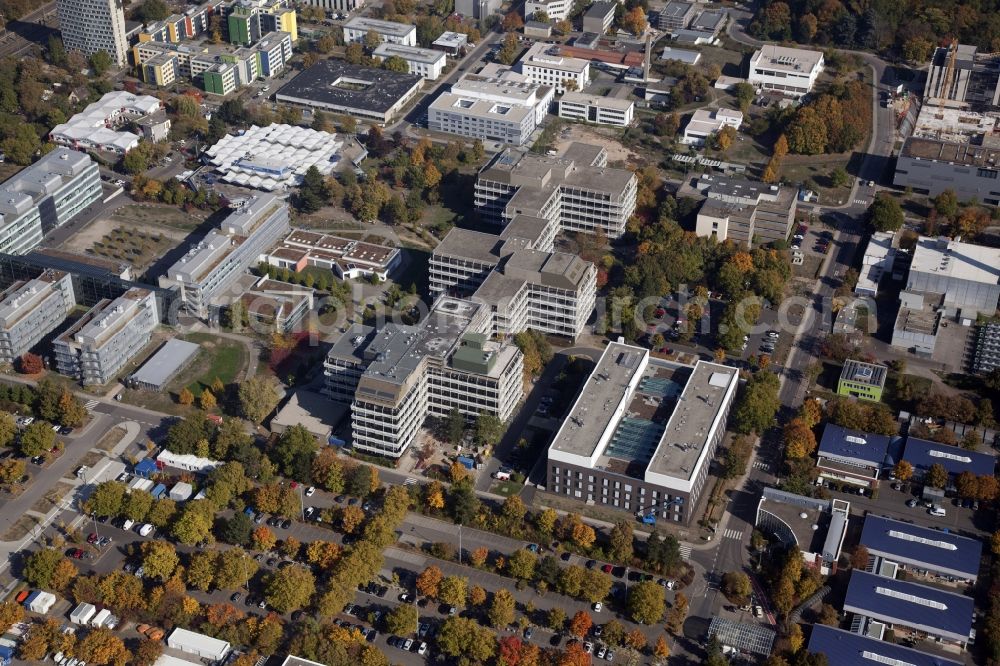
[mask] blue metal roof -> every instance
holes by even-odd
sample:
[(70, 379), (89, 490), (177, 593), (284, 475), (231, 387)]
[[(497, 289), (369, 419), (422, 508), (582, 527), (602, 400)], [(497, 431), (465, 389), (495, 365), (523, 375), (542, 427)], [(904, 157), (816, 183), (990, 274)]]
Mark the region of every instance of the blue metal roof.
[(137, 463), (134, 468), (134, 474), (141, 476), (146, 477), (158, 471), (158, 468), (154, 459), (145, 458)]
[(808, 652), (826, 654), (830, 664), (838, 666), (872, 666), (876, 664), (905, 664), (909, 666), (961, 666), (959, 662), (928, 654), (920, 651), (820, 624), (813, 625), (808, 647)]
[(923, 631), (929, 634), (961, 642), (968, 642), (973, 621), (974, 603), (972, 598), (923, 585), (892, 579), (854, 569), (849, 583), (844, 604), (844, 611), (857, 613), (889, 623), (902, 625)]
[(852, 461), (871, 466), (879, 466), (890, 461), (886, 460), (891, 437), (853, 430), (832, 424), (827, 424), (824, 429), (818, 449), (819, 454), (831, 458)]
[(868, 514), (865, 519), (860, 541), (872, 555), (882, 556), (908, 566), (967, 579), (975, 579), (979, 572), (982, 549), (982, 543), (978, 540), (957, 535), (884, 517)]
[(951, 474), (956, 475), (966, 471), (979, 475), (993, 476), (996, 462), (994, 455), (969, 450), (955, 446), (913, 437), (908, 437), (905, 447), (903, 458), (917, 469), (925, 472), (935, 463), (940, 464)]

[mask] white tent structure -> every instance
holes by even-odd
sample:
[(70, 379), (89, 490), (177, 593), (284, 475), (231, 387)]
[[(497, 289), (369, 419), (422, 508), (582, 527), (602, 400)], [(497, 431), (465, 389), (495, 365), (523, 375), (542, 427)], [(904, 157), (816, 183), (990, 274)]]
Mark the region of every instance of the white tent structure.
[(176, 628), (167, 639), (168, 647), (190, 654), (194, 654), (203, 659), (207, 659), (211, 661), (219, 661), (225, 658), (231, 650), (230, 643), (202, 634), (194, 632), (181, 628)]

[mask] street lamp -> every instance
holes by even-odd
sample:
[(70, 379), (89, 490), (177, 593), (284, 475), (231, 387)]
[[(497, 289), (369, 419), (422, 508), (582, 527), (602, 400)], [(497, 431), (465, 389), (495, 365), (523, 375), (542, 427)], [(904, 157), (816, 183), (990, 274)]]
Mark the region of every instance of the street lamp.
[(462, 523), (458, 523), (459, 544), (459, 548), (458, 555), (459, 565), (463, 564), (462, 563)]

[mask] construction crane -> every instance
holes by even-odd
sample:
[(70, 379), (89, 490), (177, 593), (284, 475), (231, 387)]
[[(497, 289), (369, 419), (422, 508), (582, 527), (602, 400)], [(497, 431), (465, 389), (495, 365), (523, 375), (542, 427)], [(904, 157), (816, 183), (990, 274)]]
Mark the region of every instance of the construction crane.
[(957, 64), (958, 48), (958, 39), (953, 39), (950, 45), (944, 76), (940, 90), (938, 102), (939, 111), (938, 118), (943, 119), (942, 109), (947, 98), (954, 78)]

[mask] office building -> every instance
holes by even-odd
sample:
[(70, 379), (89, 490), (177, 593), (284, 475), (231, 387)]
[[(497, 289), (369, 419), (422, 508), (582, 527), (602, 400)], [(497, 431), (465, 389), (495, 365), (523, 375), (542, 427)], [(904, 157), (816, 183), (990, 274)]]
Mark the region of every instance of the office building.
[(365, 453), (400, 458), (412, 442), (427, 415), (443, 417), (456, 408), (470, 420), (485, 411), (506, 422), (523, 396), (523, 355), (514, 345), (489, 341), (489, 312), (484, 305), (448, 297), (438, 297), (427, 318), (413, 326), (391, 323), (376, 329), (365, 326), (354, 326), (332, 347), (324, 365), (326, 380), (324, 392), (336, 401), (351, 403), (352, 447)]
[(222, 222), (220, 229), (211, 231), (203, 240), (194, 246), (159, 279), (160, 286), (165, 288), (178, 287), (181, 300), (186, 310), (199, 318), (207, 318), (212, 309), (227, 305), (242, 293), (229, 293), (243, 273), (258, 262), (261, 255), (289, 231), (289, 213), (287, 204), (273, 195), (257, 194), (231, 212)]
[(402, 254), (399, 249), (295, 228), (276, 246), (266, 252), (265, 261), (270, 265), (295, 271), (302, 271), (311, 265), (332, 270), (341, 279), (367, 279), (374, 275), (381, 281), (387, 280), (391, 272), (401, 262)]
[(536, 41), (528, 49), (517, 63), (520, 72), (535, 83), (554, 88), (556, 92), (561, 94), (567, 90), (567, 81), (573, 81), (573, 90), (583, 90), (589, 83), (590, 61), (562, 54), (560, 46)]
[(133, 288), (115, 300), (103, 299), (69, 329), (54, 340), (53, 344), (56, 367), (60, 373), (77, 379), (84, 385), (105, 385), (112, 381), (120, 370), (150, 342), (159, 320), (155, 295), (152, 291), (140, 288)]
[(0, 294), (0, 363), (10, 364), (27, 352), (64, 321), (76, 304), (76, 298), (70, 273), (48, 270), (32, 280), (15, 282)]
[(528, 142), (546, 116), (554, 95), (553, 88), (532, 82), (522, 76), (508, 70), (495, 75), (465, 74), (451, 86), (450, 90), (439, 95), (428, 107), (428, 126), (429, 130), (521, 146)]
[(879, 284), (883, 276), (892, 273), (892, 269), (895, 259), (895, 249), (893, 245), (894, 234), (890, 232), (875, 232), (869, 237), (863, 258), (861, 270), (854, 291), (859, 296), (875, 297), (878, 293)]
[(562, 231), (601, 233), (612, 239), (621, 237), (636, 205), (637, 178), (630, 170), (607, 167), (607, 152), (602, 148), (573, 142), (558, 158), (508, 150), (499, 153), (480, 170), (475, 187), (475, 206), (484, 222), (504, 227), (521, 214), (554, 223), (552, 234)]
[(539, 12), (544, 12), (548, 17), (550, 21), (559, 21), (568, 19), (574, 4), (572, 0), (526, 0), (523, 11), (525, 20), (529, 20)]
[(850, 520), (850, 503), (841, 499), (817, 499), (794, 494), (771, 487), (765, 487), (757, 508), (755, 526), (765, 535), (777, 541), (785, 548), (796, 547), (802, 555), (805, 563), (827, 576), (839, 561)]
[(837, 394), (871, 401), (880, 402), (885, 385), (888, 369), (885, 365), (860, 361), (853, 359), (847, 359), (844, 363), (837, 387)]
[(603, 35), (607, 33), (614, 21), (616, 2), (611, 2), (600, 0), (595, 2), (584, 12), (582, 20), (583, 31)]
[(817, 466), (819, 479), (826, 481), (872, 489), (876, 488), (885, 468), (891, 468), (895, 462), (889, 454), (891, 437), (851, 430), (828, 422), (824, 427), (823, 433), (817, 449)]
[(699, 360), (693, 368), (650, 359), (648, 350), (619, 342), (608, 345), (548, 448), (546, 490), (551, 493), (583, 502), (629, 511), (649, 523), (659, 519), (689, 525), (699, 514), (696, 508), (718, 444), (724, 436), (727, 418), (739, 383), (738, 372), (733, 368)]
[(60, 31), (63, 43), (67, 51), (79, 51), (88, 57), (103, 50), (119, 68), (127, 64), (127, 42), (122, 0), (58, 0), (57, 9)]
[(989, 131), (975, 136), (948, 134), (943, 138), (938, 138), (926, 133), (922, 136), (914, 135), (906, 139), (898, 155), (893, 182), (899, 188), (909, 188), (932, 197), (936, 196), (945, 190), (952, 190), (960, 201), (975, 200), (988, 205), (1000, 205), (1000, 166), (1000, 141), (997, 137), (996, 118), (992, 118), (994, 124)]
[(0, 252), (11, 254), (25, 254), (40, 244), (45, 233), (66, 223), (103, 196), (98, 166), (88, 155), (65, 148), (58, 148), (45, 155), (32, 165), (20, 171), (0, 185)]
[(313, 6), (317, 6), (322, 8), (328, 12), (345, 13), (353, 12), (365, 5), (365, 0), (308, 0), (306, 4)]
[(286, 334), (294, 332), (297, 326), (311, 309), (314, 301), (314, 291), (310, 288), (270, 279), (265, 275), (260, 278), (240, 299), (252, 329), (257, 332), (271, 332)]
[(566, 91), (558, 102), (558, 116), (563, 118), (619, 127), (628, 127), (634, 119), (634, 102), (629, 99), (622, 99), (579, 92)]
[(455, 7), (455, 12), (466, 18), (470, 18), (479, 21), (485, 20), (492, 15), (498, 13), (502, 5), (501, 0), (456, 0)]
[(710, 110), (706, 109), (699, 109), (694, 112), (683, 132), (680, 142), (687, 145), (703, 146), (710, 136), (717, 133), (728, 126), (738, 130), (743, 121), (743, 115), (740, 111), (724, 108)]
[(416, 28), (412, 25), (381, 20), (358, 16), (351, 19), (345, 23), (343, 27), (344, 39), (346, 43), (363, 43), (367, 35), (371, 32), (375, 33), (382, 43), (390, 43), (408, 46), (416, 46)]
[(435, 80), (440, 77), (446, 64), (446, 55), (442, 51), (402, 45), (389, 42), (384, 42), (373, 50), (372, 56), (381, 63), (389, 57), (398, 57), (407, 63), (409, 73), (421, 76), (428, 80)]
[(843, 607), (844, 611), (868, 621), (875, 621), (893, 629), (896, 635), (904, 635), (910, 631), (921, 632), (939, 641), (963, 647), (972, 640), (974, 613), (974, 602), (972, 597), (945, 591), (939, 588), (893, 579), (854, 569), (851, 574)]
[(486, 304), (492, 314), (491, 334), (509, 336), (530, 328), (543, 332), (575, 339), (582, 334), (596, 302), (596, 267), (574, 255), (552, 251), (553, 225), (549, 222), (521, 216), (505, 228), (499, 236), (458, 228), (453, 228), (432, 253), (430, 263), (430, 289), (432, 293), (447, 293), (468, 296), (474, 301)]
[[(982, 542), (976, 539), (961, 536), (949, 530), (935, 529), (869, 513), (864, 517), (864, 524), (859, 543), (866, 548), (870, 556), (892, 564), (896, 568), (906, 570), (917, 576), (932, 576), (974, 584), (979, 574), (982, 552)], [(881, 567), (876, 562), (875, 571), (880, 571)]]
[(995, 313), (1000, 295), (1000, 249), (942, 238), (920, 237), (914, 250), (904, 292), (932, 297), (939, 309), (943, 309), (948, 316), (954, 316), (971, 323), (980, 314), (991, 316)]
[(423, 80), (420, 76), (349, 64), (343, 61), (329, 59), (322, 60), (301, 72), (276, 92), (275, 101), (346, 114), (363, 121), (386, 125), (396, 118), (406, 105), (420, 90)]
[[(924, 92), (925, 105), (936, 107), (942, 102), (947, 106), (966, 109), (985, 109), (1000, 106), (1000, 60), (996, 53), (979, 53), (978, 48), (971, 45), (958, 44), (937, 47), (929, 63)], [(948, 73), (949, 66), (952, 71), (950, 77)]]
[(666, 4), (659, 12), (657, 18), (657, 27), (661, 30), (671, 33), (679, 30), (686, 29), (688, 25), (694, 17), (696, 13), (696, 5), (692, 2), (686, 2), (682, 0), (670, 0)]
[(913, 475), (916, 480), (922, 479), (934, 464), (943, 467), (953, 482), (955, 477), (965, 472), (980, 476), (991, 476), (995, 475), (996, 459), (994, 455), (910, 436), (906, 440), (901, 459), (909, 463), (913, 468)]
[(673, 29), (670, 36), (680, 44), (693, 45), (715, 44), (718, 36), (728, 19), (728, 13), (723, 10), (703, 10), (690, 20), (687, 28)]
[(461, 33), (449, 31), (445, 31), (432, 43), (432, 47), (445, 53), (452, 56), (459, 56), (469, 44), (468, 35)]
[(817, 623), (812, 625), (808, 647), (808, 652), (826, 655), (830, 663), (839, 666), (872, 666), (872, 663), (913, 666), (962, 666), (960, 662), (854, 632)]
[(104, 95), (100, 100), (89, 105), (82, 111), (72, 116), (67, 122), (55, 126), (49, 133), (49, 138), (55, 143), (82, 151), (93, 150), (110, 152), (122, 155), (138, 145), (140, 138), (136, 133), (115, 129), (162, 110), (163, 106), (161, 101), (155, 97), (144, 95), (137, 95), (123, 91), (113, 91)]
[(766, 44), (755, 52), (751, 60), (748, 81), (751, 85), (764, 90), (778, 91), (789, 97), (801, 97), (811, 91), (819, 75), (823, 71), (824, 61), (822, 52)]
[(686, 180), (679, 190), (680, 196), (706, 197), (697, 215), (695, 232), (700, 236), (715, 236), (720, 241), (731, 240), (744, 246), (754, 246), (787, 239), (794, 219), (797, 205), (796, 193), (793, 188), (735, 177), (723, 177), (704, 174), (699, 177)]

